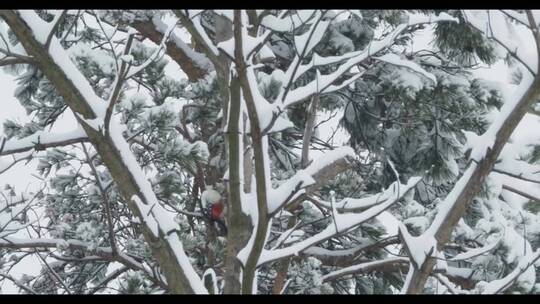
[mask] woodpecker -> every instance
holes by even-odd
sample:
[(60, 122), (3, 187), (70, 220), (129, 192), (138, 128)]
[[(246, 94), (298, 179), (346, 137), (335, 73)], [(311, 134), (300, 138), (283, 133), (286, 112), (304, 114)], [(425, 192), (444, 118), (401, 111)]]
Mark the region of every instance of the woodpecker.
[(212, 186), (207, 186), (205, 191), (201, 195), (201, 202), (203, 207), (203, 211), (206, 216), (210, 219), (210, 221), (217, 224), (222, 233), (226, 234), (227, 228), (225, 223), (226, 205), (224, 200), (221, 195), (218, 191), (214, 190)]

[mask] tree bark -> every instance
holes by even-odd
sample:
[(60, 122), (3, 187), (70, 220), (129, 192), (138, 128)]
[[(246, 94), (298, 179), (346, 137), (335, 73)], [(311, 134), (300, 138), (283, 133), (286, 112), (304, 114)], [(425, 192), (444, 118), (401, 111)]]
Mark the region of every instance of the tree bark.
[(240, 156), (241, 150), (239, 128), (240, 112), (241, 108), (240, 85), (239, 81), (237, 77), (233, 77), (231, 81), (230, 112), (227, 133), (228, 156), (229, 162), (228, 210), (227, 217), (229, 224), (227, 250), (225, 260), (224, 293), (229, 294), (239, 294), (241, 291), (241, 285), (240, 276), (242, 269), (242, 265), (237, 257), (238, 253), (244, 246), (249, 236), (249, 229), (250, 225), (248, 217), (243, 213), (241, 204), (241, 167)]

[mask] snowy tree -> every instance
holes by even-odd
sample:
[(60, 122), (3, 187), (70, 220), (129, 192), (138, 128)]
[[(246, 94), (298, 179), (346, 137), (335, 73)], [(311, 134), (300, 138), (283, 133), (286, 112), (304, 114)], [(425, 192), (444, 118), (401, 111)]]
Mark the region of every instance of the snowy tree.
[[(532, 293), (538, 292), (540, 217), (538, 213), (538, 141), (523, 147), (510, 138), (520, 123), (531, 117), (535, 127), (538, 123), (540, 37), (537, 11), (331, 10), (2, 10), (0, 28), (3, 72), (17, 77), (15, 96), (28, 115), (26, 122), (5, 119), (0, 144), (0, 175), (22, 163), (34, 164), (39, 190), (20, 189), (5, 179), (0, 204), (0, 280), (11, 284), (24, 293), (226, 293)], [(510, 67), (515, 95), (473, 73), (478, 67), (503, 62)], [(15, 275), (13, 269), (25, 263), (36, 263), (41, 269), (37, 275)], [(336, 128), (329, 136), (323, 135), (331, 124)], [(72, 131), (57, 127), (72, 124)]]

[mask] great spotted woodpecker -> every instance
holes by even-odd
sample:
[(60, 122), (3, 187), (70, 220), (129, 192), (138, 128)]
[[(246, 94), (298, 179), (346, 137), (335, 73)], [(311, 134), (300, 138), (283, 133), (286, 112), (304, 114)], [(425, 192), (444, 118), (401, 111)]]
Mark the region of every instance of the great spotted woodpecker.
[(226, 207), (225, 200), (221, 196), (221, 195), (218, 191), (214, 190), (212, 186), (207, 186), (206, 190), (201, 194), (201, 201), (204, 211), (203, 209), (204, 215), (208, 217), (210, 221), (217, 224), (219, 229), (223, 234), (227, 234), (227, 227), (225, 223)]

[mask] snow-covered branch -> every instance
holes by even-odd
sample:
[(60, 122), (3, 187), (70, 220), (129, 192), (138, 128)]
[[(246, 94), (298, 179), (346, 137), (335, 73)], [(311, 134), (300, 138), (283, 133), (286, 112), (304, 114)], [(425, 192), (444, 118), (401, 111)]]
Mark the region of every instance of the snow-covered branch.
[(540, 184), (540, 166), (536, 165), (530, 164), (524, 161), (503, 157), (494, 167), (493, 172), (509, 176), (511, 177), (529, 182)]
[(31, 150), (40, 151), (48, 148), (65, 146), (77, 143), (85, 142), (89, 140), (82, 128), (77, 129), (69, 132), (61, 133), (51, 133), (39, 131), (29, 136), (20, 139), (14, 138), (0, 142), (0, 156), (1, 156), (24, 152)]
[(263, 250), (259, 261), (259, 265), (275, 260), (300, 253), (310, 247), (318, 244), (341, 233), (344, 233), (360, 225), (373, 218), (396, 203), (410, 190), (416, 186), (421, 179), (420, 177), (412, 177), (406, 184), (399, 187), (392, 185), (393, 195), (384, 202), (374, 206), (358, 214), (336, 214), (334, 219), (328, 225), (324, 230), (303, 240), (286, 247), (273, 250)]
[(378, 57), (373, 57), (374, 59), (386, 62), (393, 65), (406, 68), (430, 80), (434, 84), (438, 83), (434, 75), (428, 72), (419, 65), (412, 61), (401, 58), (397, 55), (393, 53), (388, 53)]
[(460, 261), (470, 259), (481, 255), (489, 252), (496, 248), (500, 243), (501, 239), (502, 240), (502, 236), (495, 241), (487, 245), (480, 247), (468, 250), (459, 254), (458, 254), (451, 258), (451, 261)]
[(139, 73), (155, 61), (166, 52), (166, 44), (176, 26), (176, 22), (167, 28), (163, 34), (163, 37), (157, 48), (144, 62), (137, 66), (130, 66), (124, 79), (128, 79)]
[[(342, 56), (335, 56), (326, 58), (315, 55), (312, 60), (308, 65), (299, 67), (297, 72), (289, 71), (291, 68), (285, 73), (285, 79), (282, 83), (287, 85), (277, 99), (282, 101), (284, 108), (304, 100), (317, 92), (323, 92), (346, 73), (353, 67), (381, 51), (386, 49), (392, 45), (398, 36), (411, 26), (427, 23), (433, 23), (443, 21), (456, 21), (455, 18), (443, 13), (436, 17), (431, 17), (423, 15), (411, 14), (407, 23), (403, 23), (399, 25), (389, 34), (381, 40), (375, 41), (367, 46), (367, 50), (346, 53)], [(289, 91), (287, 88), (291, 83), (301, 75), (314, 67), (339, 63), (342, 64), (332, 73), (318, 77), (307, 84)], [(411, 62), (407, 62), (402, 60), (396, 61), (394, 57), (380, 56), (379, 60), (391, 61), (395, 64), (404, 65), (418, 72), (422, 72), (422, 75), (426, 75), (429, 79), (433, 79), (433, 77), (415, 64)]]
[[(377, 205), (386, 201), (394, 195), (393, 189), (398, 186), (399, 186), (400, 182), (396, 180), (390, 187), (383, 191), (379, 193), (361, 198), (344, 198), (339, 201), (334, 203), (333, 205), (338, 211), (343, 212), (359, 212), (367, 209), (373, 206)], [(330, 209), (332, 208), (332, 203), (330, 202), (317, 199), (314, 199), (317, 204), (323, 207)]]
[[(534, 272), (540, 261), (530, 242), (537, 232), (540, 173), (537, 140), (532, 127), (538, 123), (536, 115), (528, 116), (540, 95), (540, 78), (532, 67), (540, 53), (539, 11), (480, 12), (396, 10), (388, 11), (326, 10), (249, 10), (132, 10), (22, 11), (0, 10), (0, 64), (18, 85), (14, 96), (28, 115), (29, 124), (5, 123), (6, 135), (33, 134), (24, 138), (0, 138), (0, 174), (28, 160), (25, 170), (35, 170), (43, 188), (36, 194), (33, 180), (10, 181), (0, 193), (0, 253), (6, 253), (0, 264), (0, 280), (13, 289), (18, 286), (33, 294), (58, 290), (67, 293), (126, 292), (222, 294), (349, 292), (345, 284), (359, 292), (372, 291), (422, 293), (429, 278), (431, 293), (507, 292), (510, 285), (520, 292), (535, 291)], [(473, 71), (479, 59), (487, 64), (508, 54), (514, 86), (501, 87)], [(73, 114), (79, 129), (54, 131), (64, 124), (56, 114), (67, 107)], [(41, 274), (18, 277), (14, 266), (37, 262)], [(385, 279), (408, 272), (403, 283)], [(36, 131), (42, 125), (56, 125), (55, 129)], [(40, 161), (36, 169), (31, 162), (36, 156)]]
[(355, 154), (353, 149), (347, 146), (344, 146), (334, 150), (329, 151), (311, 163), (307, 168), (297, 171), (296, 174), (284, 182), (279, 187), (270, 190), (270, 195), (271, 199), (269, 202), (268, 211), (271, 215), (289, 202), (293, 201), (299, 196), (308, 192), (312, 192), (318, 188), (340, 172), (347, 168), (350, 159), (355, 159)]
[[(187, 75), (190, 80), (193, 81), (202, 78), (215, 68), (212, 63), (205, 54), (197, 52), (187, 45), (177, 33), (174, 31), (170, 34), (170, 38), (166, 43), (166, 49), (167, 53), (182, 69)], [(167, 24), (160, 18), (156, 16), (149, 21), (144, 22), (140, 21), (135, 21), (132, 25), (135, 29), (158, 45), (162, 42), (168, 28)]]
[(5, 172), (14, 166), (18, 163), (22, 161), (29, 161), (31, 160), (33, 156), (33, 152), (31, 151), (27, 151), (27, 152), (14, 155), (12, 155), (12, 157), (11, 161), (7, 163), (3, 162), (0, 162), (0, 174), (4, 173)]
[(540, 202), (540, 190), (538, 189), (531, 189), (531, 187), (522, 183), (514, 183), (516, 182), (509, 184), (503, 184), (501, 189), (506, 190), (515, 193), (528, 199), (536, 202)]
[(383, 248), (389, 245), (398, 244), (399, 240), (397, 236), (392, 236), (377, 241), (359, 245), (352, 248), (345, 249), (329, 250), (322, 247), (316, 246), (311, 247), (303, 251), (304, 255), (315, 257), (321, 261), (324, 265), (346, 267), (355, 263), (361, 255), (364, 255), (379, 248)]
[(344, 276), (352, 274), (367, 273), (374, 271), (385, 271), (385, 269), (395, 270), (395, 269), (403, 266), (404, 265), (408, 264), (409, 260), (403, 257), (395, 257), (391, 258), (362, 263), (331, 272), (323, 277), (323, 281), (330, 281), (335, 280)]

